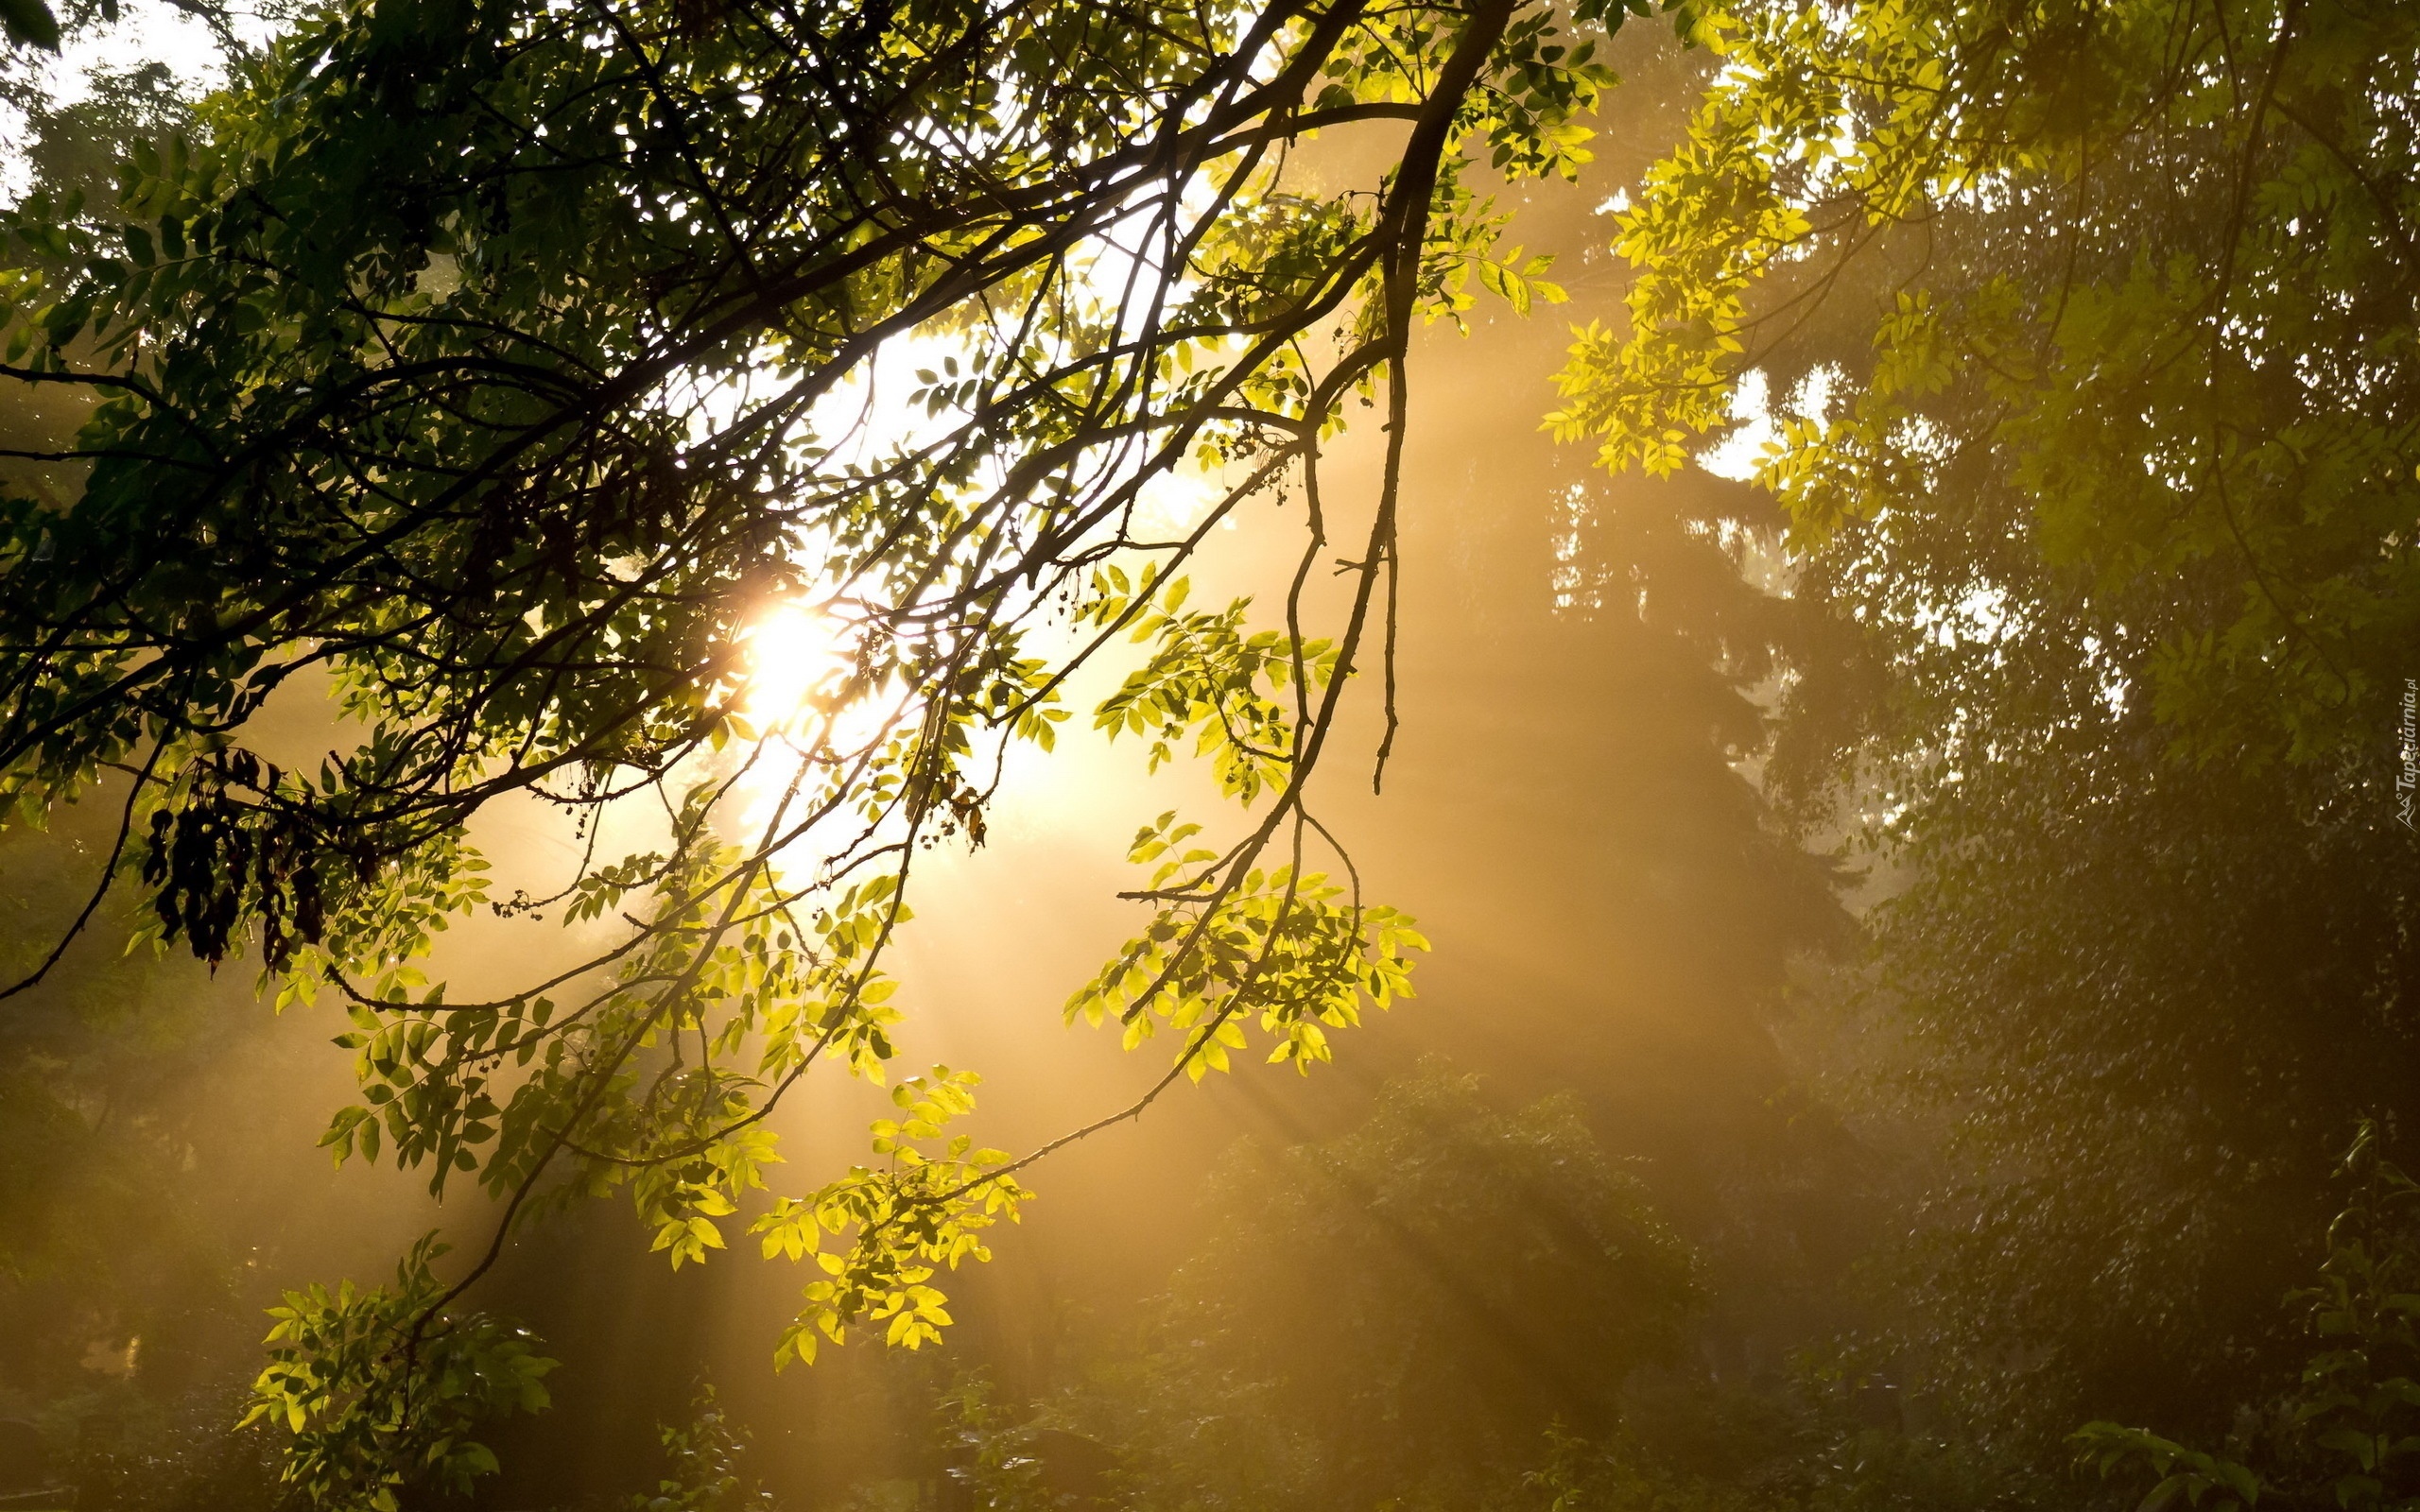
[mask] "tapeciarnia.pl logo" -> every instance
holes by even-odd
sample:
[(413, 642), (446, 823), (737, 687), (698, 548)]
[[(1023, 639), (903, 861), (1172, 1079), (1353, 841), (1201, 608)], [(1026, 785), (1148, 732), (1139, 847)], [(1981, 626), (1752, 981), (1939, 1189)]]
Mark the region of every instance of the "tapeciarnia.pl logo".
[(2407, 679), (2400, 704), (2399, 739), (2400, 769), (2395, 782), (2398, 822), (2409, 831), (2415, 830), (2414, 814), (2415, 789), (2420, 789), (2420, 679)]

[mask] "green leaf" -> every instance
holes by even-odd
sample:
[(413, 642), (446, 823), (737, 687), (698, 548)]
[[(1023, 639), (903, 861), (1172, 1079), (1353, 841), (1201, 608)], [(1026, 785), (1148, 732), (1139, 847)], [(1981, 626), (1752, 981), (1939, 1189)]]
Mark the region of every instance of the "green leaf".
[(0, 29), (4, 29), (9, 39), (19, 44), (36, 47), (55, 53), (60, 50), (60, 33), (56, 18), (43, 0), (0, 0)]

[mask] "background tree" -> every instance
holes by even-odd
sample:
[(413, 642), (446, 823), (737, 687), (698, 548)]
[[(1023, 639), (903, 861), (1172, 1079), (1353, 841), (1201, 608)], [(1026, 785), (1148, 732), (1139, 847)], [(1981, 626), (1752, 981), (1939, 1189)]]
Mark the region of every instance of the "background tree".
[(1818, 832), (1844, 814), (1887, 867), (1861, 1025), (1914, 1033), (1909, 1057), (1864, 1058), (1957, 1132), (1927, 1196), (1914, 1271), (1932, 1297), (1910, 1327), (1986, 1404), (1979, 1419), (2045, 1446), (2080, 1416), (2118, 1413), (2214, 1428), (2291, 1364), (2275, 1297), (2307, 1267), (2325, 1221), (2325, 1159), (2361, 1110), (2408, 1113), (2420, 861), (2397, 799), (2412, 739), (2401, 726), (2413, 618), (2414, 430), (2411, 15), (2397, 7), (2162, 3), (2111, 7), (1859, 6), (1834, 22), (1779, 8), (1742, 8), (1708, 22), (1734, 67), (1710, 92), (1686, 146), (1648, 174), (1617, 244), (1638, 269), (1624, 331), (1586, 331), (1564, 377), (1564, 431), (1601, 438), (1604, 461), (1670, 470), (1697, 437), (1731, 424), (1743, 374), (1770, 374), (1769, 431), (1740, 448), (1779, 508), (1737, 507), (1703, 529), (1781, 546), (1779, 641), (1790, 648), (1769, 777)]
[(1213, 1239), (1178, 1272), (1148, 1355), (1104, 1373), (1071, 1418), (1105, 1442), (1141, 1449), (1137, 1469), (1154, 1501), (1240, 1506), (1313, 1506), (1466, 1499), (1529, 1463), (1547, 1421), (1601, 1432), (1614, 1418), (1618, 1383), (1640, 1365), (1669, 1362), (1698, 1295), (1688, 1252), (1652, 1210), (1637, 1178), (1602, 1155), (1567, 1095), (1499, 1114), (1478, 1100), (1477, 1082), (1432, 1066), (1423, 1077), (1391, 1084), (1370, 1121), (1342, 1138), (1281, 1153), (1239, 1146), (1212, 1186)]

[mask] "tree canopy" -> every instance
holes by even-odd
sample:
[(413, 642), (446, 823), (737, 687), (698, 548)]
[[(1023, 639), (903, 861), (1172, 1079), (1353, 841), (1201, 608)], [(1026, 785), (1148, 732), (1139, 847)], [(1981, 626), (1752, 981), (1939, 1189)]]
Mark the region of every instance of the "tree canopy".
[(2327, 1216), (2326, 1167), (2362, 1110), (2389, 1119), (2409, 1106), (2419, 872), (2408, 801), (2420, 507), (2420, 391), (2414, 388), (2414, 18), (2408, 7), (2159, 0), (2135, 6), (1858, 5), (1835, 12), (1742, 7), (1710, 27), (1726, 60), (1680, 148), (1651, 168), (1616, 221), (1617, 251), (1635, 267), (1623, 323), (1584, 329), (1562, 377), (1561, 431), (1597, 441), (1607, 465), (1669, 471), (1754, 408), (1759, 421), (1734, 455), (1772, 506), (1733, 507), (1699, 523), (1710, 538), (1769, 541), (1785, 600), (1765, 623), (1720, 627), (1783, 667), (1766, 782), (1813, 835), (1853, 833), (1892, 878), (1854, 995), (1913, 1040), (1898, 1073), (1956, 1129), (1954, 1170), (1926, 1195), (1912, 1271), (1940, 1304), (1917, 1334), (1988, 1398), (1992, 1419), (2058, 1435), (2084, 1412), (2160, 1409), (2216, 1424), (2258, 1390), (2287, 1325), (2274, 1305)]
[[(203, 106), (198, 130), (133, 143), (114, 209), (39, 192), (8, 216), (6, 376), (94, 397), (74, 439), (28, 459), (81, 470), (71, 508), (24, 496), (5, 505), (0, 779), (23, 821), (106, 782), (123, 818), (95, 887), (139, 887), (156, 937), (216, 963), (249, 950), (289, 1003), (330, 992), (345, 1004), (363, 1097), (328, 1130), (337, 1154), (391, 1158), (497, 1195), (503, 1223), (453, 1280), (424, 1245), (389, 1287), (296, 1294), (256, 1407), (297, 1433), (296, 1474), (318, 1493), (385, 1503), (406, 1478), (458, 1484), (489, 1464), (467, 1424), (544, 1399), (543, 1364), (510, 1329), (449, 1310), (524, 1215), (576, 1194), (623, 1191), (673, 1264), (702, 1259), (775, 1156), (765, 1114), (821, 1057), (880, 1080), (899, 1013), (882, 957), (905, 920), (914, 855), (943, 836), (977, 842), (1009, 742), (1050, 747), (1067, 678), (1106, 645), (1144, 647), (1098, 725), (1198, 750), (1253, 816), (1221, 841), (1167, 815), (1136, 835), (1152, 920), (1068, 1009), (1178, 1041), (1170, 1076), (1221, 1067), (1256, 1028), (1268, 1057), (1310, 1067), (1328, 1031), (1405, 992), (1409, 921), (1362, 897), (1305, 791), (1351, 676), (1386, 660), (1409, 334), (1466, 305), (1473, 279), (1526, 301), (1542, 261), (1499, 262), (1490, 206), (1462, 182), (1469, 159), (1513, 177), (1571, 172), (1604, 69), (1541, 7), (554, 6), (383, 1), (312, 15)], [(981, 1229), (1016, 1210), (1026, 1161), (947, 1135), (977, 1078), (940, 1067), (901, 1083), (866, 1163), (776, 1204), (752, 1226), (766, 1251), (820, 1263), (784, 1355), (868, 1324), (911, 1347), (947, 1322), (934, 1270), (982, 1254)], [(420, 969), (447, 919), (477, 909), (627, 925), (608, 949), (479, 1002), (452, 1001)], [(1245, 604), (1188, 608), (1183, 563), (1241, 501), (1296, 490), (1305, 534), (1292, 592), (1260, 629)], [(552, 897), (492, 897), (467, 828), (485, 806), (527, 793), (581, 819), (591, 854)], [(1398, 438), (1376, 499), (1342, 512), (1322, 493), (1317, 455), (1351, 400), (1380, 399)], [(351, 749), (281, 767), (249, 738), (282, 689), (334, 686)], [(1390, 129), (1390, 165), (1369, 184), (1316, 192), (1289, 165), (1310, 135)], [(1137, 507), (1151, 481), (1188, 464), (1220, 481), (1212, 506), (1172, 537)], [(661, 810), (651, 849), (599, 854), (600, 811), (637, 799)], [(1322, 635), (1303, 590), (1337, 529), (1352, 587)]]
[(1840, 16), (1748, 7), (1709, 27), (1732, 63), (1700, 111), (1686, 148), (1658, 164), (1618, 223), (1618, 250), (1638, 266), (1625, 332), (1592, 326), (1564, 373), (1563, 432), (1599, 438), (1605, 463), (1670, 472), (1694, 438), (1730, 425), (1735, 381), (1759, 364), (1774, 369), (1778, 426), (1755, 471), (1787, 507), (1801, 582), (1858, 608), (1895, 682), (1892, 704), (1867, 716), (1886, 745), (1929, 740), (1900, 775), (1910, 795), (2135, 700), (2148, 705), (2187, 760), (2374, 761), (2404, 689), (2416, 610), (2411, 522), (2420, 504), (2413, 349), (2413, 17), (2402, 8), (2332, 4), (2226, 5), (2157, 0), (2139, 5), (1858, 5)]
[[(1332, 1036), (1410, 992), (1414, 920), (1365, 893), (1334, 779), (1350, 697), (1369, 704), (1374, 787), (1395, 732), (1415, 333), (1463, 322), (1482, 293), (1515, 310), (1563, 302), (1498, 199), (1572, 178), (1612, 78), (1606, 37), (1644, 0), (1372, 6), (896, 0), (360, 0), (302, 14), (187, 116), (126, 79), (100, 102), (43, 117), (40, 189), (0, 216), (0, 799), (42, 827), (63, 806), (89, 874), (39, 885), (52, 924), (0, 996), (34, 1003), (132, 905), (135, 944), (256, 967), (281, 1006), (331, 1005), (360, 1091), (322, 1143), (339, 1160), (391, 1163), (477, 1201), (389, 1283), (289, 1294), (249, 1408), (285, 1434), (287, 1479), (323, 1505), (392, 1508), (459, 1491), (496, 1466), (484, 1424), (544, 1404), (554, 1362), (471, 1290), (537, 1217), (594, 1196), (634, 1207), (645, 1242), (675, 1269), (745, 1237), (810, 1269), (802, 1306), (769, 1343), (783, 1362), (859, 1334), (914, 1349), (951, 1322), (942, 1274), (1019, 1214), (1028, 1169), (1065, 1144), (1246, 1058), (1309, 1072)], [(1450, 658), (1481, 797), (1532, 829), (1560, 903), (1523, 900), (1492, 917), (1521, 926), (1651, 898), (1637, 919), (1738, 932), (1701, 1041), (1736, 1065), (1684, 1088), (1791, 1129), (1752, 1196), (1710, 1194), (1685, 1237), (1579, 1125), (1581, 1103), (1484, 1110), (1466, 1083), (1401, 1086), (1359, 1134), (1230, 1170), (1223, 1228), (1167, 1304), (1194, 1364), (1159, 1362), (1127, 1421), (1167, 1496), (1249, 1497), (1187, 1448), (1194, 1395), (1280, 1404), (1221, 1433), (1270, 1475), (1311, 1474), (1339, 1497), (1395, 1496), (1387, 1455), (1485, 1460), (1419, 1483), (1615, 1504), (1968, 1505), (2043, 1493), (1991, 1455), (2039, 1463), (2084, 1418), (2102, 1469), (2149, 1466), (2160, 1496), (2250, 1500), (2250, 1450), (2192, 1451), (2264, 1403), (2336, 1436), (2273, 1434), (2277, 1485), (2357, 1505), (2399, 1479), (2409, 1186), (2379, 1153), (2419, 1113), (2420, 848), (2412, 845), (2418, 17), (2362, 0), (1853, 0), (1682, 6), (1704, 64), (1682, 140), (1606, 203), (1617, 267), (1582, 259), (1586, 307), (1547, 425), (1608, 469), (1668, 476), (1714, 457), (1754, 487), (1634, 489), (1575, 463), (1480, 459), (1473, 501), (1541, 518), (1529, 647), (1552, 666), (1514, 675), (1478, 636)], [(968, 1136), (978, 1078), (964, 1068), (901, 1076), (896, 1046), (919, 1008), (891, 971), (937, 845), (981, 846), (1002, 798), (1074, 721), (1158, 767), (1182, 756), (1235, 809), (1139, 813), (1121, 895), (1144, 916), (1068, 1022), (1167, 1056), (1142, 1100), (1016, 1151)], [(1803, 1238), (1789, 1190), (1844, 1145), (1875, 1177), (1880, 1300), (1797, 1358), (1822, 1408), (1757, 1430), (1804, 1452), (1691, 1462), (1655, 1398), (1707, 1263)], [(1600, 747), (1496, 716), (1659, 688), (1662, 726), (1633, 742), (1686, 772), (1613, 886), (1576, 861), (1611, 816)], [(863, 1158), (791, 1183), (772, 1120), (821, 1063), (890, 1090)], [(1300, 530), (1270, 600), (1193, 594), (1215, 531), (1247, 517)], [(1944, 1469), (1854, 1419), (1921, 1373), (1979, 1449)], [(577, 839), (578, 866), (544, 885), (493, 881), (482, 826), (542, 809)], [(1765, 1030), (1776, 999), (1832, 1015), (1862, 1089), (1791, 1078)], [(474, 915), (534, 943), (503, 986), (435, 980), (441, 936)], [(74, 1094), (0, 1067), (0, 1140), (69, 1150)], [(957, 1394), (1003, 1496), (1029, 1491), (980, 1388)], [(39, 1021), (85, 1086), (126, 1080), (71, 1015)], [(1758, 1396), (1706, 1370), (1670, 1388), (1701, 1425)], [(2369, 1184), (2323, 1245), (2327, 1169), (2367, 1114), (2349, 1170)], [(1374, 465), (1348, 473), (1332, 452), (1350, 416), (1375, 421)], [(2305, 1383), (2300, 1320), (2355, 1330)], [(55, 1209), (56, 1172), (11, 1173), (0, 1201)], [(1553, 1414), (1552, 1462), (1522, 1478), (1514, 1444)], [(57, 41), (33, 0), (0, 10), (29, 46)], [(2316, 1308), (2273, 1304), (2330, 1248)], [(1828, 965), (1800, 948), (1837, 942), (1855, 902), (1858, 949)], [(723, 1495), (733, 1439), (692, 1435)]]

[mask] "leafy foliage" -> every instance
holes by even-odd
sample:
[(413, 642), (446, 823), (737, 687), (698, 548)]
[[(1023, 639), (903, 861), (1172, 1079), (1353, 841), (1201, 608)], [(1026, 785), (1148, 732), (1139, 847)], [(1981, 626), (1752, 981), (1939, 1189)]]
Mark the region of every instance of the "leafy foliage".
[[(1546, 7), (1495, 0), (1466, 7), (913, 4), (888, 9), (367, 0), (307, 15), (181, 129), (133, 138), (111, 211), (52, 184), (0, 217), (0, 371), (15, 387), (91, 396), (80, 432), (38, 459), (87, 468), (68, 497), (0, 499), (0, 801), (24, 823), (105, 785), (123, 821), (95, 885), (136, 889), (152, 940), (218, 964), (252, 951), (284, 1006), (337, 997), (363, 1096), (329, 1125), (330, 1150), (475, 1183), (501, 1204), (501, 1228), (450, 1285), (424, 1246), (393, 1287), (298, 1294), (259, 1397), (297, 1435), (294, 1478), (328, 1504), (361, 1505), (484, 1471), (472, 1419), (537, 1404), (534, 1354), (457, 1302), (527, 1218), (585, 1195), (627, 1194), (656, 1250), (684, 1266), (723, 1246), (726, 1218), (818, 1270), (780, 1350), (803, 1358), (861, 1321), (913, 1348), (949, 1321), (936, 1280), (1022, 1199), (1019, 1159), (941, 1130), (971, 1108), (971, 1074), (910, 1078), (871, 1137), (875, 1160), (747, 1215), (778, 1155), (765, 1120), (821, 1059), (881, 1082), (900, 1014), (882, 957), (907, 922), (915, 856), (946, 837), (977, 843), (1011, 742), (1052, 745), (1064, 682), (1125, 628), (1157, 647), (1099, 722), (1189, 727), (1249, 819), (1236, 841), (1163, 899), (1151, 973), (1119, 1011), (1184, 1033), (1183, 1071), (1218, 1067), (1247, 1013), (1301, 1066), (1327, 1056), (1324, 1032), (1405, 991), (1410, 922), (1305, 871), (1309, 781), (1354, 671), (1391, 653), (1377, 595), (1394, 569), (1399, 447), (1381, 482), (1338, 625), (1308, 637), (1302, 583), (1337, 525), (1319, 503), (1318, 452), (1350, 397), (1386, 393), (1398, 438), (1410, 330), (1468, 307), (1467, 280), (1525, 301), (1546, 265), (1495, 249), (1500, 220), (1460, 179), (1466, 158), (1513, 176), (1573, 173), (1605, 69)], [(1311, 507), (1282, 637), (1184, 608), (1178, 566), (1249, 497), (1296, 488)], [(479, 912), (612, 934), (584, 959), (475, 1002), (428, 975), (443, 932)], [(590, 849), (559, 892), (501, 897), (469, 835), (477, 815), (524, 795), (571, 814)], [(1368, 125), (1409, 133), (1375, 184), (1310, 193), (1287, 163), (1300, 139)], [(1186, 465), (1221, 491), (1182, 541), (1137, 524), (1144, 487)], [(280, 765), (260, 732), (327, 688), (338, 713), (325, 759)], [(653, 805), (662, 824), (628, 854), (597, 853), (606, 818)], [(1064, 646), (1048, 622), (1091, 585), (1091, 644)], [(1600, 30), (1624, 14), (1591, 3), (1575, 19)], [(900, 411), (899, 358), (925, 363)]]
[(660, 1481), (653, 1495), (641, 1494), (631, 1498), (630, 1512), (735, 1512), (742, 1506), (769, 1507), (772, 1499), (767, 1492), (746, 1490), (738, 1464), (748, 1446), (748, 1431), (734, 1424), (711, 1383), (700, 1383), (695, 1395), (693, 1418), (685, 1424), (665, 1425), (659, 1433), (669, 1473)]
[(1762, 773), (1806, 834), (1876, 859), (1870, 959), (1818, 985), (1868, 1038), (1866, 1104), (1921, 1144), (1950, 1138), (1908, 1181), (1908, 1245), (1893, 1258), (1898, 1339), (1955, 1385), (1979, 1434), (2043, 1446), (2080, 1417), (2126, 1411), (2212, 1436), (2294, 1343), (2271, 1303), (2306, 1263), (2296, 1246), (2325, 1218), (2320, 1141), (2360, 1110), (2403, 1113), (2415, 1048), (2411, 936), (2420, 869), (2394, 795), (2412, 613), (2413, 410), (2410, 15), (2393, 7), (2157, 3), (2112, 6), (1949, 4), (1708, 8), (1697, 34), (1725, 59), (1688, 130), (1616, 218), (1617, 250), (1634, 268), (1624, 322), (1583, 331), (1563, 376), (1562, 434), (1597, 441), (1603, 463), (1668, 472), (1717, 433), (1768, 498), (1685, 523), (1775, 591), (1766, 618), (1703, 631), (1776, 652), (1775, 727)]
[(1309, 1507), (1405, 1499), (1455, 1501), (1526, 1466), (1535, 1435), (1557, 1411), (1602, 1427), (1623, 1377), (1668, 1355), (1700, 1296), (1692, 1258), (1648, 1202), (1635, 1177), (1602, 1154), (1566, 1096), (1503, 1114), (1479, 1100), (1474, 1080), (1433, 1067), (1388, 1085), (1372, 1118), (1345, 1137), (1275, 1153), (1241, 1147), (1212, 1182), (1212, 1239), (1180, 1269), (1143, 1349), (1106, 1355), (1088, 1383), (1053, 1407), (1056, 1418), (1126, 1452), (1125, 1473), (1140, 1506)]
[(234, 1507), (270, 1509), (297, 1503), (290, 1488), (282, 1483), (280, 1458), (273, 1443), (257, 1435), (229, 1433), (233, 1414), (224, 1395), (214, 1392), (184, 1405), (146, 1443), (81, 1447), (73, 1469), (76, 1504), (92, 1512), (209, 1512)]
[(1266, 1058), (1307, 1074), (1312, 1063), (1332, 1058), (1324, 1028), (1357, 1025), (1364, 1003), (1382, 1008), (1411, 992), (1405, 952), (1427, 947), (1406, 917), (1384, 905), (1367, 907), (1322, 872), (1298, 872), (1294, 864), (1234, 876), (1224, 857), (1201, 847), (1176, 850), (1201, 830), (1168, 813), (1138, 832), (1129, 858), (1141, 865), (1158, 861), (1150, 888), (1135, 895), (1162, 905), (1152, 926), (1067, 1003), (1064, 1016), (1098, 1024), (1114, 1011), (1130, 1048), (1153, 1035), (1160, 1022), (1184, 1036), (1177, 1065), (1197, 1082), (1208, 1070), (1228, 1071), (1228, 1051), (1246, 1048), (1245, 1024), (1255, 1011), (1262, 1029), (1277, 1041)]
[[(2072, 670), (2151, 703), (2186, 757), (2328, 762), (2376, 746), (2403, 683), (2416, 610), (2408, 524), (2420, 500), (2411, 377), (2413, 251), (2411, 16), (2394, 7), (2154, 0), (2122, 7), (1859, 4), (1840, 16), (1771, 6), (1708, 10), (1699, 31), (1730, 63), (1690, 130), (1619, 222), (1619, 250), (1636, 266), (1628, 333), (1585, 332), (1564, 376), (1564, 433), (1600, 437), (1608, 464), (1678, 468), (1691, 438), (1729, 425), (1734, 381), (1759, 361), (1789, 364), (1775, 390), (1815, 380), (1824, 398), (1779, 421), (1757, 466), (1787, 507), (1809, 572), (1829, 577), (1882, 557), (1893, 564), (1894, 660), (1937, 689), (1989, 651), (2065, 629), (1997, 569), (1983, 536), (1949, 537), (1939, 524), (1964, 518), (2039, 553), (2063, 591), (2095, 609), (2089, 644), (2065, 646)], [(1949, 765), (1973, 746), (1945, 719)], [(1835, 286), (1865, 295), (1813, 310)]]
[(2181, 1495), (2189, 1506), (2249, 1507), (2267, 1495), (2273, 1503), (2360, 1509), (2411, 1507), (2420, 1489), (2412, 1455), (2420, 1446), (2413, 1415), (2420, 1410), (2420, 1247), (2415, 1247), (2413, 1215), (2420, 1186), (2382, 1157), (2377, 1127), (2365, 1124), (2339, 1170), (2355, 1186), (2350, 1203), (2329, 1228), (2329, 1252), (2314, 1286), (2296, 1290), (2287, 1300), (2303, 1311), (2309, 1337), (2321, 1347), (2304, 1366), (2299, 1385), (2275, 1407), (2270, 1431), (2252, 1446), (2265, 1471), (2105, 1420), (2088, 1424), (2072, 1435), (2081, 1458), (2109, 1477), (2124, 1467), (2149, 1470), (2158, 1481), (2141, 1503), (2146, 1509), (2171, 1505)]
[[(1351, 1134), (1274, 1153), (1245, 1147), (1212, 1180), (1205, 1235), (1140, 1336), (1119, 1328), (1091, 1341), (1050, 1389), (1023, 1403), (978, 1378), (940, 1393), (938, 1445), (951, 1480), (976, 1506), (1288, 1511), (1347, 1504), (1514, 1512), (1745, 1512), (1749, 1510), (1946, 1512), (2073, 1504), (2072, 1485), (2050, 1485), (1972, 1448), (1876, 1423), (1840, 1371), (1799, 1361), (1787, 1381), (1716, 1380), (1673, 1342), (1695, 1336), (1703, 1272), (1560, 1097), (1506, 1114), (1478, 1099), (1472, 1081), (1434, 1067), (1385, 1088), (1373, 1116)], [(1079, 1475), (1054, 1452), (1080, 1445), (1100, 1454), (1100, 1469)], [(854, 1505), (877, 1506), (877, 1487), (860, 1486)]]
[(431, 1324), (444, 1293), (430, 1266), (444, 1249), (431, 1238), (415, 1246), (401, 1263), (392, 1287), (315, 1286), (287, 1295), (269, 1335), (271, 1363), (262, 1371), (246, 1422), (268, 1421), (293, 1435), (284, 1475), (315, 1503), (392, 1512), (417, 1492), (463, 1490), (497, 1465), (492, 1451), (467, 1435), (475, 1424), (547, 1405), (543, 1379), (555, 1363), (537, 1354), (527, 1332), (474, 1314)]
[(938, 1405), (940, 1420), (953, 1462), (944, 1470), (955, 1488), (977, 1512), (1016, 1512), (1050, 1505), (1051, 1499), (1043, 1485), (1043, 1462), (1031, 1452), (1010, 1411), (995, 1400), (995, 1390), (981, 1377), (968, 1377), (942, 1393)]
[(0, 27), (13, 43), (43, 48), (54, 52), (58, 51), (60, 33), (57, 19), (43, 0), (6, 0), (0, 6)]

